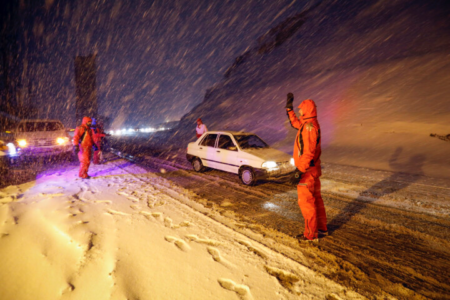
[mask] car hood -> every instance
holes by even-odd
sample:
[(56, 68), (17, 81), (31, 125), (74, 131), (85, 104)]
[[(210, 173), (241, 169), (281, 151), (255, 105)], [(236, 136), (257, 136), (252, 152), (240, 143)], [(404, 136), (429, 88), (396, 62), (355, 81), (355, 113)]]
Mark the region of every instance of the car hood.
[(290, 160), (292, 156), (286, 153), (276, 149), (272, 148), (268, 147), (270, 148), (256, 149), (249, 149), (241, 150), (244, 152), (252, 155), (264, 160), (265, 161), (272, 161), (281, 162), (290, 161)]
[(17, 133), (16, 135), (16, 139), (47, 139), (61, 137), (67, 137), (67, 133), (63, 130), (60, 130), (56, 131), (52, 131), (32, 132), (25, 132)]

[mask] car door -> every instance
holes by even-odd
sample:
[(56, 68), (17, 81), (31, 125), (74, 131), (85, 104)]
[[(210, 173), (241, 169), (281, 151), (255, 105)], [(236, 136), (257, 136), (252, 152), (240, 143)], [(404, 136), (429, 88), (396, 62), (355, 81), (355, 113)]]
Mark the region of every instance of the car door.
[(206, 135), (200, 142), (198, 146), (198, 152), (199, 156), (202, 160), (204, 166), (217, 169), (221, 169), (219, 164), (218, 162), (216, 150), (215, 148), (217, 140), (218, 134), (214, 134), (210, 133), (212, 134), (206, 134)]
[(220, 134), (218, 141), (216, 150), (218, 162), (222, 170), (237, 174), (239, 169), (238, 160), (238, 149), (232, 139), (230, 135), (226, 134)]

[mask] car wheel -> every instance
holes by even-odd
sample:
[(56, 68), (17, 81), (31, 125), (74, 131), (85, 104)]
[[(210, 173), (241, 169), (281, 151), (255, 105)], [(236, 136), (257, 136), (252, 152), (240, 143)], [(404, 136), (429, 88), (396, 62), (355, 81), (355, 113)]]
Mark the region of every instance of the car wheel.
[(243, 184), (246, 185), (250, 186), (255, 184), (256, 181), (254, 172), (252, 168), (246, 167), (244, 169), (243, 167), (240, 173), (240, 178)]
[(200, 159), (199, 158), (195, 158), (192, 162), (193, 169), (197, 172), (202, 172), (204, 169), (204, 167)]

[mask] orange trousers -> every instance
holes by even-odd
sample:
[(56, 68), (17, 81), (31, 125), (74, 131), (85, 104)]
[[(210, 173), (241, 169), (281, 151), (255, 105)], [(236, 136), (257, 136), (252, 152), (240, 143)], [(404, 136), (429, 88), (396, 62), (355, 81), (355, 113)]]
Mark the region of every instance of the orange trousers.
[(322, 197), (321, 196), (321, 185), (319, 177), (315, 177), (309, 172), (303, 174), (297, 187), (298, 195), (298, 203), (305, 221), (305, 227), (304, 236), (310, 240), (318, 237), (318, 230), (327, 231), (327, 221), (325, 209)]
[(88, 174), (87, 174), (90, 164), (91, 151), (91, 147), (83, 149), (83, 147), (81, 147), (78, 156), (80, 162), (79, 177), (82, 178), (87, 178), (88, 176)]

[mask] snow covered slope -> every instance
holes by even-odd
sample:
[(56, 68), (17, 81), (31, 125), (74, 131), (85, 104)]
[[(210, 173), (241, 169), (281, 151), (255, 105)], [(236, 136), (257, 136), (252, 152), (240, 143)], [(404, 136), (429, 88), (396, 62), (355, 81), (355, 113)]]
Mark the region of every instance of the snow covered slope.
[(170, 142), (181, 146), (194, 136), (195, 119), (201, 117), (210, 130), (242, 130), (255, 132), (278, 149), (291, 153), (295, 131), (290, 126), (284, 109), (286, 94), (291, 91), (295, 94), (295, 107), (304, 99), (310, 98), (316, 101), (322, 130), (323, 160), (327, 162), (438, 177), (450, 177), (450, 144), (429, 134), (447, 135), (450, 131), (450, 4), (446, 1), (371, 0), (367, 1), (312, 1), (305, 11), (286, 20), (260, 38), (256, 45), (238, 58), (225, 74), (223, 81), (207, 91), (203, 102), (182, 118), (176, 134)]

